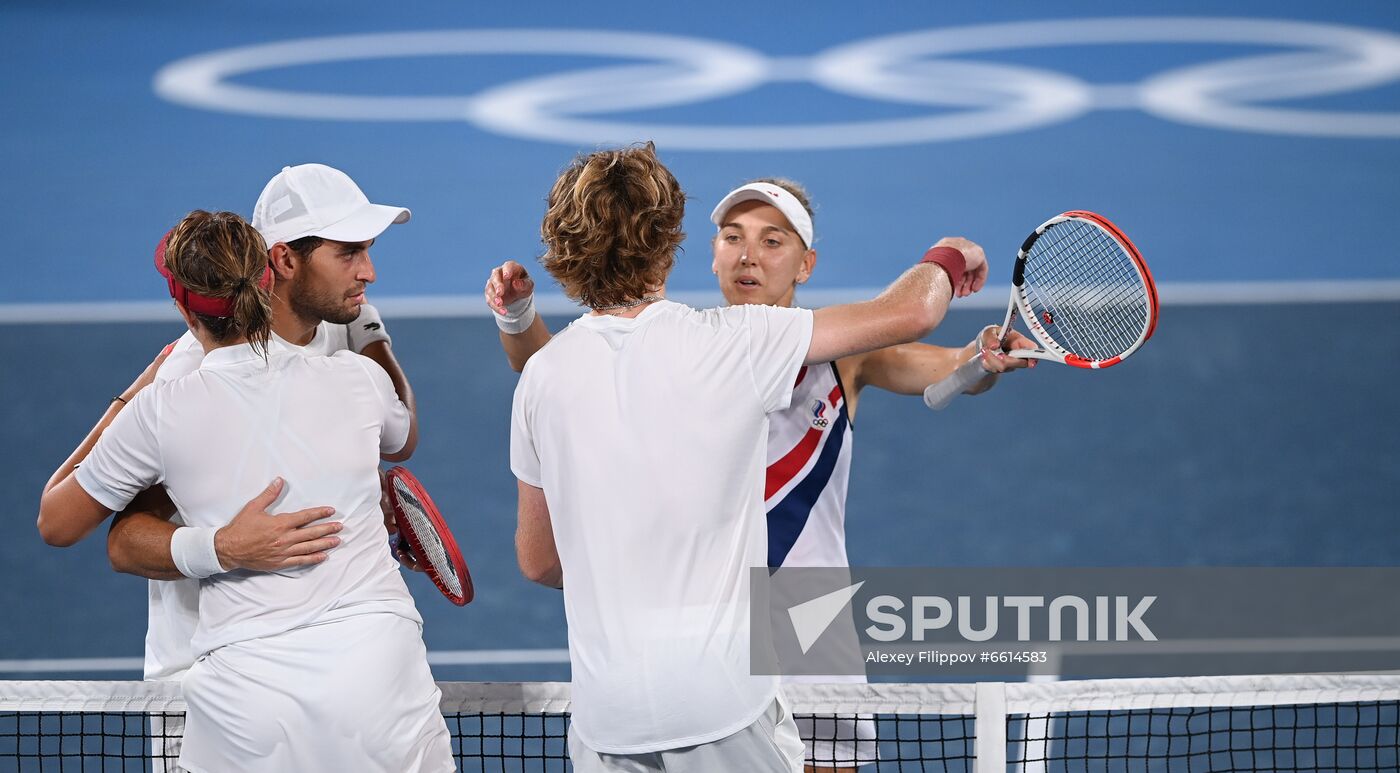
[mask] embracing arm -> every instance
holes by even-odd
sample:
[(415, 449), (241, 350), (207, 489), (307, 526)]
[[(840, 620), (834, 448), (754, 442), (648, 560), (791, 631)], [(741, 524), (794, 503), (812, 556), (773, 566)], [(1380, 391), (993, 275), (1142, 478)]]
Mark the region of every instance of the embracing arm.
[(921, 262), (909, 270), (873, 300), (824, 308), (814, 312), (812, 340), (806, 360), (807, 364), (831, 361), (856, 354), (916, 340), (928, 334), (940, 323), (953, 296), (965, 296), (980, 290), (985, 281), (987, 268), (982, 248), (966, 239), (944, 237), (928, 251)]
[[(966, 390), (965, 394), (980, 394), (994, 386), (997, 376), (1006, 371), (1034, 366), (1035, 361), (1005, 356), (1004, 349), (1033, 348), (1033, 342), (1013, 330), (1008, 337), (1006, 347), (1001, 346), (996, 325), (982, 329), (979, 337), (960, 349), (914, 343), (899, 345), (844, 359), (839, 364), (846, 382), (853, 385), (857, 395), (864, 386), (874, 386), (897, 394), (921, 395), (928, 386), (951, 376), (959, 366), (979, 356), (986, 375)], [(855, 402), (848, 395), (848, 403), (853, 414)]]
[(415, 395), (405, 373), (393, 353), (388, 341), (376, 341), (365, 346), (359, 353), (373, 360), (381, 366), (389, 376), (399, 400), (405, 405), (411, 417), (409, 433), (403, 449), (395, 454), (387, 454), (383, 457), (389, 461), (403, 461), (409, 458), (415, 449), (418, 439), (418, 424)]
[(352, 351), (360, 354), (376, 362), (388, 375), (397, 396), (407, 409), (410, 419), (409, 433), (403, 448), (392, 454), (384, 454), (382, 458), (393, 462), (408, 460), (415, 449), (418, 438), (418, 428), (415, 396), (405, 373), (392, 351), (390, 337), (377, 308), (367, 303), (362, 303), (357, 319), (346, 325), (348, 347)]
[(171, 537), (178, 526), (170, 521), (176, 510), (163, 486), (155, 486), (139, 494), (125, 510), (115, 516), (109, 529), (107, 547), (109, 560), (114, 571), (142, 576), (149, 579), (166, 580), (182, 579), (183, 575), (175, 568), (170, 549)]
[(78, 485), (72, 474), (88, 456), (106, 430), (126, 405), (142, 390), (153, 382), (157, 371), (173, 349), (173, 344), (165, 347), (132, 383), (118, 396), (113, 398), (94, 427), (51, 476), (42, 493), (37, 526), (45, 543), (57, 546), (69, 546), (91, 533), (112, 511), (99, 503)]
[(562, 569), (554, 539), (548, 506), (543, 490), (518, 480), (518, 523), (516, 535), (516, 547), (518, 564), (524, 576), (534, 582), (555, 588), (563, 588)]
[(46, 490), (42, 496), (37, 524), (42, 539), (49, 545), (60, 547), (71, 546), (90, 534), (112, 511), (87, 493), (73, 476), (68, 475)]
[(109, 402), (107, 407), (95, 426), (53, 474), (45, 486), (44, 493), (46, 495), (63, 481), (68, 478), (92, 450), (103, 433), (125, 406), (143, 389), (154, 381), (157, 372), (173, 349), (174, 343), (166, 346), (124, 391)]
[[(129, 399), (126, 392), (123, 396), (115, 398), (110, 402), (108, 407), (97, 423), (75, 449), (54, 472), (46, 484), (42, 493), (45, 498), (71, 476), (81, 463), (90, 453), (104, 432), (110, 425)], [(135, 392), (129, 389), (128, 392), (134, 397)]]
[[(229, 523), (214, 533), (214, 546), (219, 565), (226, 571), (237, 569), (269, 571), (319, 563), (327, 559), (327, 552), (339, 544), (340, 538), (334, 535), (342, 529), (342, 523), (323, 520), (334, 514), (332, 507), (316, 507), (285, 514), (273, 514), (268, 511), (280, 496), (285, 484), (279, 477), (245, 505)], [(157, 580), (171, 580), (184, 578), (172, 557), (172, 542), (179, 527), (170, 520), (176, 510), (161, 486), (142, 492), (112, 524), (108, 537), (108, 554), (114, 570)]]

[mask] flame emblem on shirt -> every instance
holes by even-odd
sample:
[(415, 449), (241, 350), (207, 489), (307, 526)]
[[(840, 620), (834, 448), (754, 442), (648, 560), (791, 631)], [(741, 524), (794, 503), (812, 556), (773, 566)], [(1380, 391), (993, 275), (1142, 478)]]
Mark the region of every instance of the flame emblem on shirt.
[(812, 407), (812, 426), (818, 429), (825, 429), (829, 424), (825, 416), (828, 406), (823, 400), (814, 400)]

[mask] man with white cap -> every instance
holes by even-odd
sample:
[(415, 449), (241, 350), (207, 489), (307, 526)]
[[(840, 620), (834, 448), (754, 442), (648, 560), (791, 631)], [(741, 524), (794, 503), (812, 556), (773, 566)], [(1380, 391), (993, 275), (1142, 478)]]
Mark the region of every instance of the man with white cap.
[[(409, 209), (371, 203), (349, 176), (321, 163), (285, 167), (267, 183), (255, 206), (252, 224), (264, 238), (273, 275), (271, 346), (299, 348), (312, 357), (349, 349), (370, 358), (385, 370), (412, 417), (409, 438), (402, 451), (384, 458), (394, 461), (408, 459), (417, 443), (417, 419), (412, 389), (390, 346), (390, 338), (376, 309), (365, 302), (365, 287), (377, 278), (368, 249), (389, 226), (410, 220)], [(216, 531), (183, 527), (173, 506), (160, 488), (146, 492), (113, 521), (107, 542), (114, 569), (150, 578), (148, 631), (144, 674), (146, 679), (181, 680), (198, 655), (189, 645), (198, 619), (198, 578), (236, 569), (274, 571), (321, 562), (337, 543), (340, 524), (327, 521), (330, 508), (314, 508), (272, 516), (268, 511), (283, 494), (280, 478), (254, 499), (225, 527)], [(196, 371), (205, 353), (197, 340), (188, 332), (176, 342), (154, 376), (157, 384)], [(167, 744), (163, 752), (178, 756), (178, 742)]]
[[(853, 442), (853, 419), (861, 388), (872, 385), (901, 394), (920, 395), (926, 386), (950, 375), (959, 365), (980, 356), (988, 376), (968, 391), (976, 394), (990, 388), (997, 373), (1027, 366), (1028, 361), (1002, 356), (994, 330), (985, 329), (976, 341), (957, 348), (908, 343), (807, 366), (799, 372), (788, 408), (769, 414), (765, 499), (769, 566), (843, 567), (848, 565), (845, 541), (845, 505)], [(727, 194), (712, 211), (711, 219), (718, 229), (712, 243), (714, 270), (727, 303), (793, 307), (797, 287), (809, 280), (817, 261), (812, 214), (805, 189), (790, 180), (768, 178), (745, 183)], [(509, 261), (494, 271), (485, 290), (488, 304), (496, 312), (502, 343), (513, 368), (518, 370), (551, 336), (531, 307), (533, 283), (521, 265)], [(809, 769), (848, 769), (875, 761), (874, 722), (853, 717), (798, 717)], [(936, 245), (979, 256), (983, 249), (965, 238), (945, 238)], [(1030, 344), (1013, 332), (1013, 348)], [(839, 681), (846, 677), (822, 677), (817, 681)]]

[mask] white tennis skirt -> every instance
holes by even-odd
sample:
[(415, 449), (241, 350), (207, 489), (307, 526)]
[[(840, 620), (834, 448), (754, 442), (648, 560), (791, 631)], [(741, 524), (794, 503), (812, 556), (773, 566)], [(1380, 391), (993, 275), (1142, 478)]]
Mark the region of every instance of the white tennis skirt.
[(354, 616), (219, 648), (197, 661), (182, 682), (188, 710), (180, 765), (193, 773), (225, 773), (229, 771), (351, 771), (373, 773), (436, 773), (455, 770), (447, 728), (439, 709), (440, 695), (427, 664), (420, 624), (391, 613), (377, 613)]

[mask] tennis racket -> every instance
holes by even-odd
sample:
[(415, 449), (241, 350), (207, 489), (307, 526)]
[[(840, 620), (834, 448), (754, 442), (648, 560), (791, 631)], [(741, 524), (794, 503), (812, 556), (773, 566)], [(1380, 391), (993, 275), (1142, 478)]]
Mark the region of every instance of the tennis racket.
[(467, 568), (453, 536), (421, 483), (405, 467), (397, 466), (386, 472), (386, 483), (399, 535), (399, 550), (409, 552), (448, 600), (459, 606), (469, 603), (474, 597), (474, 589)]
[[(1023, 318), (1041, 348), (1009, 351), (1007, 356), (1049, 360), (1081, 368), (1098, 369), (1114, 366), (1135, 352), (1153, 335), (1158, 315), (1158, 300), (1152, 276), (1136, 247), (1112, 222), (1100, 215), (1085, 211), (1068, 211), (1046, 221), (1025, 240), (1017, 255), (1006, 317), (1001, 329), (1002, 343), (1018, 315)], [(924, 393), (925, 404), (938, 411), (986, 375), (978, 358), (972, 359), (947, 378), (929, 386)]]

